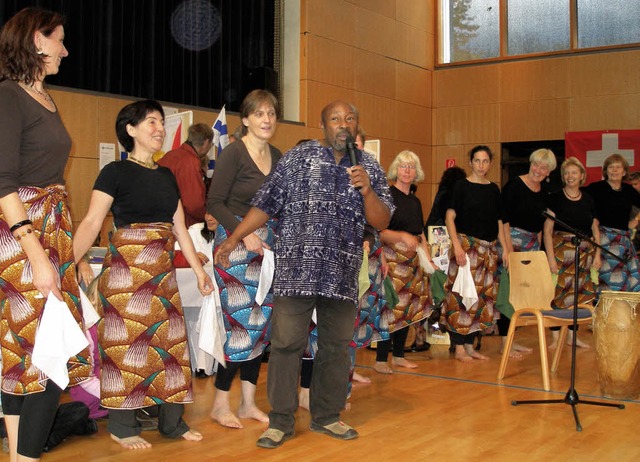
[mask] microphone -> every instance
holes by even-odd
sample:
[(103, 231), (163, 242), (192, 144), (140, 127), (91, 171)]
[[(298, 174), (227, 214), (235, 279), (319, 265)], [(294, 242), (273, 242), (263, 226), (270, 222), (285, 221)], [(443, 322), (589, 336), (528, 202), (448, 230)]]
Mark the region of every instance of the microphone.
[[(346, 141), (346, 146), (352, 167), (358, 165), (358, 162), (356, 157), (355, 148), (355, 141), (354, 137), (349, 134), (347, 134)], [(354, 188), (357, 190), (360, 190), (361, 188), (362, 187), (358, 186)]]
[(346, 142), (346, 146), (348, 153), (352, 166), (354, 166), (358, 165), (358, 164), (355, 151), (355, 141), (354, 137), (349, 134), (347, 134)]

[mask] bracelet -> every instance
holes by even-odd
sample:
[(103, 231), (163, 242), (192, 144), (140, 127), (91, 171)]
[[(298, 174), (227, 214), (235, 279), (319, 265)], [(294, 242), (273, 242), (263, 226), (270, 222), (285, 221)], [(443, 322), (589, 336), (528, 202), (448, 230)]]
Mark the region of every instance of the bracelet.
[(17, 242), (18, 241), (19, 241), (25, 236), (32, 233), (34, 229), (30, 228), (26, 228), (28, 229), (22, 231), (22, 232), (17, 235), (13, 235)]
[(32, 224), (32, 221), (28, 219), (15, 223), (14, 225), (10, 227), (10, 232), (12, 233), (23, 226), (27, 225)]

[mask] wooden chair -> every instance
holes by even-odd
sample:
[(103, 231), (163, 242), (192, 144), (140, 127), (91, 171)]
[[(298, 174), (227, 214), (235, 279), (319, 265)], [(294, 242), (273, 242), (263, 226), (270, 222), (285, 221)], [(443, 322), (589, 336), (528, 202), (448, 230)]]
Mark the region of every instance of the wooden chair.
[[(553, 310), (550, 306), (555, 294), (555, 288), (545, 252), (541, 251), (515, 252), (509, 254), (509, 267), (510, 293), (509, 300), (515, 311), (512, 317), (498, 373), (498, 380), (503, 379), (517, 327), (537, 326), (538, 334), (544, 391), (550, 391), (549, 367), (547, 354), (546, 333), (546, 327), (561, 327), (558, 343), (551, 368), (552, 373), (557, 370), (568, 328), (573, 322), (573, 309)], [(588, 305), (581, 305), (578, 310), (578, 324), (587, 324), (591, 321), (592, 311)]]

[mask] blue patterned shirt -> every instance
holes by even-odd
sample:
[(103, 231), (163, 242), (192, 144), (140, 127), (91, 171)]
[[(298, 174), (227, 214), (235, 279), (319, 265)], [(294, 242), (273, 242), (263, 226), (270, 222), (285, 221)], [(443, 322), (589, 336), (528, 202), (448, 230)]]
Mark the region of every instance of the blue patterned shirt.
[[(270, 216), (279, 219), (278, 236), (275, 247), (276, 265), (273, 289), (276, 296), (320, 296), (357, 302), (357, 277), (363, 257), (363, 233), (366, 220), (362, 195), (350, 183), (350, 178), (346, 170), (351, 164), (346, 154), (337, 165), (331, 148), (322, 146), (318, 141), (309, 141), (293, 148), (280, 160), (254, 198), (252, 204)], [(369, 174), (372, 188), (392, 214), (395, 209), (384, 172), (376, 161), (369, 155), (357, 150), (358, 161)]]

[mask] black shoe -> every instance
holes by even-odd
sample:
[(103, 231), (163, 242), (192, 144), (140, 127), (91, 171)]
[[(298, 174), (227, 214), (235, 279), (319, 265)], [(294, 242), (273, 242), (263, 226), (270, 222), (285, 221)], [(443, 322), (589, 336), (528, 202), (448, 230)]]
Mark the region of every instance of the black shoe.
[(197, 369), (194, 374), (196, 378), (207, 378), (208, 376), (205, 371), (204, 369)]
[(428, 351), (430, 348), (431, 344), (427, 343), (429, 342), (425, 342), (421, 344), (418, 344), (414, 343), (411, 348), (411, 352), (419, 352)]

